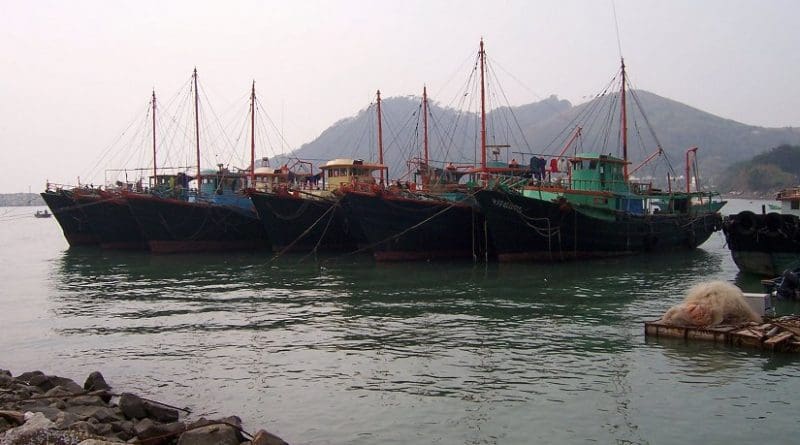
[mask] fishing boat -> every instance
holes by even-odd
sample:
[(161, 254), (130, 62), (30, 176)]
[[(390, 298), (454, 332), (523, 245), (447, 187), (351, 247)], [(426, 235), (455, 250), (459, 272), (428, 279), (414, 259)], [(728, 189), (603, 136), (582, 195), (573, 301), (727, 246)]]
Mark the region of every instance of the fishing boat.
[(373, 173), (385, 170), (385, 165), (378, 163), (369, 163), (359, 159), (339, 158), (330, 160), (320, 167), (320, 174), (296, 174), (287, 166), (273, 175), (264, 177), (273, 179), (259, 188), (251, 189), (248, 193), (256, 209), (271, 242), (273, 250), (277, 252), (298, 252), (329, 251), (347, 252), (355, 250), (366, 241), (358, 226), (346, 219), (338, 191), (345, 187), (368, 189), (379, 188), (379, 183)]
[[(550, 161), (557, 164), (564, 158), (568, 169), (556, 179), (544, 175), (519, 185), (486, 182), (485, 186), (475, 191), (475, 196), (486, 218), (488, 232), (499, 260), (561, 260), (617, 256), (651, 252), (692, 249), (706, 241), (713, 232), (721, 228), (722, 219), (719, 210), (725, 204), (715, 192), (691, 191), (691, 179), (699, 187), (696, 163), (696, 146), (686, 151), (686, 191), (673, 191), (669, 175), (667, 181), (669, 189), (664, 191), (653, 186), (652, 181), (636, 181), (632, 179), (627, 155), (626, 74), (624, 60), (620, 70), (621, 86), (619, 92), (622, 158), (599, 152), (577, 152), (569, 156), (559, 155)], [(660, 146), (645, 162), (664, 153)], [(695, 169), (690, 173), (690, 159), (694, 160)]]
[(39, 218), (49, 218), (53, 215), (47, 211), (47, 209), (43, 210), (37, 210), (34, 215), (34, 217)]
[[(361, 228), (377, 261), (426, 260), (449, 258), (481, 258), (488, 255), (489, 245), (482, 233), (484, 224), (483, 217), (467, 185), (475, 182), (477, 171), (474, 165), (456, 165), (451, 162), (441, 168), (430, 166), (428, 139), (428, 110), (427, 89), (423, 88), (422, 106), (423, 134), (423, 158), (417, 162), (415, 183), (397, 183), (386, 188), (372, 189), (342, 188), (342, 205), (345, 209), (348, 220), (356, 221)], [(484, 130), (486, 125), (484, 78), (485, 54), (482, 39), (478, 56), (481, 86), (481, 125)], [(502, 163), (495, 158), (494, 173), (508, 173), (523, 176), (530, 171), (518, 165)], [(382, 153), (380, 101), (378, 105), (378, 130), (379, 152)], [(486, 138), (482, 137), (482, 152), (486, 151)], [(487, 172), (493, 169), (488, 167), (483, 170)]]
[(81, 189), (83, 193), (89, 193), (93, 191), (94, 187), (81, 187), (73, 188), (68, 186), (53, 184), (48, 182), (45, 191), (40, 194), (59, 224), (70, 247), (85, 246), (99, 246), (99, 240), (89, 223), (83, 208), (75, 201), (74, 190)]
[[(179, 176), (166, 178), (169, 182), (168, 188), (163, 187), (164, 178), (154, 173), (150, 180), (151, 188), (149, 193), (123, 192), (126, 201), (150, 250), (155, 253), (169, 253), (211, 251), (221, 251), (264, 248), (269, 246), (268, 239), (252, 203), (243, 191), (247, 186), (248, 177), (253, 180), (255, 165), (255, 154), (254, 129), (251, 139), (251, 165), (249, 170), (230, 169), (219, 163), (216, 170), (200, 170), (200, 137), (197, 71), (194, 70), (193, 76), (196, 164), (196, 175), (192, 177), (185, 173)], [(255, 86), (253, 85), (251, 96), (251, 130), (254, 126), (255, 100)], [(193, 179), (198, 187), (190, 191), (189, 184)]]
[[(97, 238), (99, 246), (104, 249), (127, 250), (148, 250), (148, 245), (137, 222), (132, 213), (125, 195), (133, 193), (141, 194), (145, 191), (141, 182), (126, 182), (119, 181), (109, 185), (104, 189), (99, 189), (91, 193), (85, 193), (82, 189), (75, 190), (73, 194), (76, 201), (86, 215), (88, 223)], [(157, 177), (157, 158), (156, 131), (157, 101), (155, 91), (153, 91), (149, 109), (152, 119), (152, 139), (153, 175)]]
[(777, 192), (776, 199), (780, 205), (780, 212), (758, 213), (747, 210), (725, 217), (722, 228), (728, 248), (737, 267), (743, 272), (767, 276), (777, 276), (785, 271), (800, 267), (800, 187), (792, 187)]
[[(387, 168), (383, 163), (383, 152), (379, 142), (379, 159), (377, 163), (367, 162), (362, 159), (342, 158), (331, 159), (319, 167), (319, 174), (313, 174), (313, 165), (307, 161), (296, 160), (292, 166), (284, 165), (279, 175), (278, 172), (262, 186), (248, 191), (271, 242), (274, 252), (353, 252), (368, 243), (359, 221), (347, 217), (342, 197), (347, 189), (377, 191), (384, 188)], [(380, 114), (380, 90), (377, 94), (377, 107)], [(302, 166), (306, 167), (301, 172), (296, 169)]]

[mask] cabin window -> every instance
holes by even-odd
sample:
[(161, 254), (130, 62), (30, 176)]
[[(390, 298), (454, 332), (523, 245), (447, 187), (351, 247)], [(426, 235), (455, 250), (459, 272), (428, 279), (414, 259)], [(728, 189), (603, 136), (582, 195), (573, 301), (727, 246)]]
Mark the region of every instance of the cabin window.
[(791, 208), (792, 210), (796, 210), (800, 209), (800, 201), (796, 200), (792, 200), (791, 203)]
[(592, 170), (596, 169), (597, 167), (597, 161), (595, 160), (591, 160), (589, 164), (589, 169)]

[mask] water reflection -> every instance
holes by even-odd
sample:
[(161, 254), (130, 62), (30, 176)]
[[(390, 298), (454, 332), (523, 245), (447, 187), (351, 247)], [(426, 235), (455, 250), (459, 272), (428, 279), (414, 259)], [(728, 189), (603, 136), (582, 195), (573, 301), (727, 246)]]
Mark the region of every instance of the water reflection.
[[(407, 442), (408, 431), (424, 431), (424, 442), (491, 443), (561, 442), (646, 443), (655, 427), (643, 412), (678, 412), (696, 392), (710, 407), (716, 397), (734, 403), (741, 387), (729, 382), (749, 382), (755, 395), (766, 382), (786, 377), (798, 362), (758, 352), (733, 350), (708, 344), (691, 345), (654, 342), (644, 339), (642, 321), (657, 317), (681, 299), (686, 289), (699, 281), (734, 277), (728, 251), (714, 247), (685, 253), (554, 264), (474, 264), (470, 262), (375, 264), (369, 257), (324, 258), (315, 263), (290, 254), (273, 263), (265, 254), (161, 256), (125, 252), (67, 251), (55, 259), (48, 303), (53, 333), (70, 346), (59, 352), (61, 360), (99, 362), (125, 376), (131, 366), (146, 389), (155, 377), (178, 393), (208, 398), (208, 405), (239, 412), (245, 407), (253, 419), (280, 420), (287, 431), (302, 431), (303, 443)], [(703, 393), (708, 386), (720, 390), (719, 394)], [(220, 400), (219, 393), (237, 395)]]
[[(630, 335), (625, 329), (632, 323), (661, 312), (673, 294), (680, 295), (687, 286), (721, 269), (719, 256), (699, 249), (688, 254), (634, 257), (579, 263), (530, 264), (475, 264), (471, 262), (374, 264), (368, 257), (352, 257), (344, 261), (298, 262), (295, 256), (273, 263), (263, 254), (156, 256), (138, 253), (69, 250), (60, 257), (52, 310), (59, 317), (72, 320), (59, 330), (63, 335), (189, 332), (312, 330), (326, 334), (314, 341), (313, 347), (343, 348), (353, 350), (399, 349), (425, 344), (437, 353), (460, 347), (484, 347), (538, 354), (568, 347), (578, 353), (607, 353), (631, 348)], [(303, 343), (293, 343), (285, 348), (310, 347)], [(413, 354), (433, 353), (414, 349)]]

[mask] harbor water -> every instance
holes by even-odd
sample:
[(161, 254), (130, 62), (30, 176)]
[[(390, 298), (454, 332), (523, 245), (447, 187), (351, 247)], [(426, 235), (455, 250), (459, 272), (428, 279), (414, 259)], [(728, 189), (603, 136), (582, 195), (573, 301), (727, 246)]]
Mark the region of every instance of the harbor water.
[[(645, 339), (643, 321), (657, 319), (695, 283), (715, 279), (734, 282), (748, 292), (761, 292), (760, 277), (738, 274), (721, 232), (692, 252), (554, 264), (457, 262), (377, 264), (367, 256), (285, 256), (275, 259), (268, 253), (173, 255), (68, 248), (55, 218), (34, 219), (35, 208), (0, 208), (0, 367), (16, 374), (36, 369), (82, 381), (91, 371), (100, 370), (116, 391), (128, 390), (177, 406), (191, 407), (194, 417), (241, 416), (248, 431), (265, 428), (293, 444), (430, 444), (617, 443), (656, 444), (687, 443), (795, 443), (800, 425), (800, 358), (792, 355), (730, 348), (714, 344)], [(726, 214), (748, 209), (758, 212), (767, 201), (732, 200), (722, 212)], [(800, 303), (778, 302), (778, 313), (800, 313)]]

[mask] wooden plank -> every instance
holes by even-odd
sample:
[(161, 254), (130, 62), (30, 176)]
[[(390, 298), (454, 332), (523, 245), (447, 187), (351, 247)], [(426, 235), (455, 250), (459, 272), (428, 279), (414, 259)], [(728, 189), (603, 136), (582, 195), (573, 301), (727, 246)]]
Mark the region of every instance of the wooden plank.
[(794, 338), (794, 334), (788, 331), (784, 331), (764, 341), (764, 347), (771, 350), (781, 349), (788, 344), (790, 340)]

